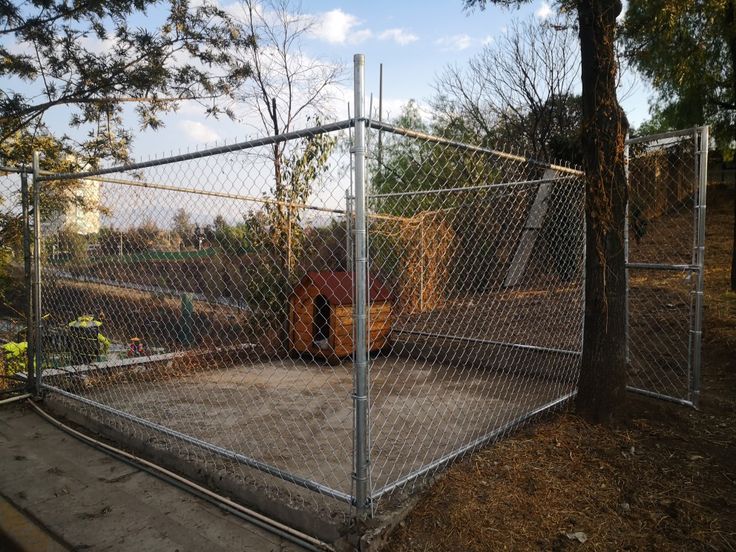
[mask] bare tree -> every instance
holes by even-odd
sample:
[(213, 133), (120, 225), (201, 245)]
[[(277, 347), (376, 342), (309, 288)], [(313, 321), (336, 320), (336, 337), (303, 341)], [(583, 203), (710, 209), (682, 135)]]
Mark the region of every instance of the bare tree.
[[(253, 69), (252, 79), (241, 87), (238, 95), (246, 110), (245, 117), (255, 115), (259, 129), (267, 134), (287, 133), (292, 130), (296, 122), (317, 124), (331, 115), (330, 107), (334, 85), (338, 83), (342, 73), (341, 65), (312, 58), (302, 52), (301, 44), (316, 23), (313, 17), (302, 13), (300, 4), (289, 0), (241, 0), (239, 13), (234, 14), (242, 29), (242, 33), (255, 38), (239, 50), (239, 54)], [(304, 181), (305, 174), (318, 173), (304, 166), (306, 158), (312, 164), (324, 159), (324, 150), (333, 147), (324, 138), (316, 137), (307, 145), (284, 141), (274, 144), (271, 153), (274, 175), (273, 196), (279, 201), (270, 214), (276, 248), (285, 252), (284, 265), (289, 272), (294, 264), (292, 240), (297, 215), (288, 205), (309, 194), (311, 182)], [(298, 171), (290, 170), (285, 164), (303, 167)], [(302, 154), (287, 149), (295, 147), (304, 150)], [(320, 152), (315, 156), (315, 148)]]
[(295, 122), (316, 117), (323, 119), (331, 115), (330, 105), (332, 86), (339, 82), (343, 69), (341, 65), (309, 57), (302, 51), (301, 44), (305, 37), (312, 31), (315, 24), (314, 18), (301, 12), (301, 6), (291, 0), (242, 0), (234, 17), (245, 33), (255, 39), (242, 47), (239, 51), (241, 58), (249, 62), (253, 70), (253, 79), (239, 88), (239, 98), (247, 109), (255, 111), (260, 122), (260, 130), (275, 134), (291, 131)]
[[(286, 133), (303, 124), (319, 125), (321, 121), (331, 116), (332, 93), (342, 74), (341, 65), (311, 58), (302, 51), (301, 45), (316, 22), (313, 17), (303, 14), (299, 4), (290, 0), (240, 0), (239, 10), (234, 17), (241, 27), (241, 34), (255, 37), (238, 51), (241, 60), (247, 60), (252, 70), (252, 79), (239, 89), (237, 96), (246, 111), (239, 115), (249, 120), (255, 119), (257, 128), (265, 134)], [(323, 172), (336, 140), (328, 135), (320, 134), (299, 140), (277, 142), (270, 147), (274, 186), (271, 193), (278, 202), (264, 206), (265, 222), (256, 228), (255, 242), (264, 245), (263, 268), (271, 288), (263, 292), (264, 297), (271, 297), (278, 332), (282, 347), (287, 344), (287, 296), (294, 279), (294, 270), (304, 237), (300, 223), (301, 211), (296, 205), (306, 203), (315, 179)]]
[(446, 68), (435, 83), (436, 97), (433, 105), (440, 126), (469, 134), (476, 139), (513, 145), (536, 157), (549, 159), (550, 155), (550, 140), (553, 135), (563, 133), (571, 136), (579, 126), (580, 106), (576, 93), (580, 76), (580, 59), (577, 36), (568, 24), (540, 23), (533, 19), (522, 22), (515, 22), (495, 41), (487, 45), (463, 66), (454, 65)]

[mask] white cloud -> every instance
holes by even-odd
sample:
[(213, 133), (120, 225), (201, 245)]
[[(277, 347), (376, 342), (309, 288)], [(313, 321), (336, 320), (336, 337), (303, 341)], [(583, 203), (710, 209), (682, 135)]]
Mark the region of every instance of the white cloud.
[(550, 16), (554, 15), (554, 11), (552, 9), (550, 5), (547, 1), (543, 1), (540, 6), (535, 12), (536, 17), (542, 20), (547, 20)]
[(186, 119), (179, 122), (179, 127), (186, 135), (190, 139), (197, 142), (213, 142), (221, 139), (218, 133), (206, 125), (200, 122)]
[(346, 43), (355, 44), (364, 41), (372, 36), (370, 29), (359, 29), (361, 22), (356, 16), (345, 12), (338, 8), (324, 13), (317, 16), (312, 32), (314, 37), (332, 44), (342, 44)]
[(90, 36), (88, 37), (79, 37), (77, 40), (85, 49), (94, 54), (107, 54), (112, 53), (118, 42), (116, 37), (100, 39), (95, 36)]
[(493, 38), (491, 35), (487, 35), (481, 40), (481, 44), (484, 46), (488, 45), (492, 43), (494, 39)]
[(461, 51), (470, 47), (473, 40), (468, 34), (458, 34), (456, 35), (442, 37), (435, 41), (436, 44), (440, 46), (443, 50), (454, 51)]
[(409, 44), (418, 40), (418, 36), (402, 28), (392, 28), (384, 31), (379, 35), (379, 40), (391, 40), (402, 46)]

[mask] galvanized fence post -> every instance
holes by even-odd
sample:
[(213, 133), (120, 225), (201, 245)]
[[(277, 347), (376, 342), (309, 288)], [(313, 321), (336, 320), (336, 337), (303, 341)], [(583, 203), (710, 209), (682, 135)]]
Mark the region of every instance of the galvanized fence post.
[(696, 408), (699, 402), (701, 371), (702, 361), (701, 357), (704, 293), (704, 269), (705, 233), (707, 181), (708, 159), (709, 127), (705, 126), (700, 129), (698, 155), (699, 165), (697, 199), (697, 225), (695, 258), (697, 269), (697, 274), (693, 323), (692, 331), (693, 335), (692, 341), (693, 347), (692, 369), (690, 375), (690, 400)]
[(28, 390), (32, 390), (35, 382), (35, 377), (34, 362), (35, 358), (34, 337), (34, 317), (32, 293), (33, 284), (32, 279), (32, 264), (31, 247), (30, 224), (30, 197), (28, 185), (28, 176), (24, 167), (20, 174), (21, 182), (22, 230), (23, 234), (22, 239), (24, 266), (24, 287), (27, 297), (25, 304), (26, 344), (27, 342), (26, 372), (27, 376), (26, 383)]
[(366, 122), (364, 118), (364, 55), (357, 53), (354, 57), (354, 99), (355, 103), (354, 178), (355, 195), (354, 204), (355, 214), (354, 237), (354, 280), (355, 284), (354, 319), (354, 342), (355, 346), (354, 361), (354, 392), (353, 396), (355, 416), (354, 421), (354, 464), (355, 498), (358, 518), (365, 518), (368, 513), (369, 498), (368, 493), (369, 450), (368, 435), (368, 390), (369, 378), (368, 374), (367, 309), (368, 304), (367, 285), (367, 250), (365, 172), (365, 134)]
[(33, 155), (33, 162), (32, 166), (33, 174), (33, 211), (34, 241), (33, 264), (33, 308), (35, 367), (35, 379), (34, 390), (37, 395), (41, 393), (43, 365), (43, 345), (41, 293), (41, 220), (40, 207), (41, 201), (40, 197), (39, 158), (39, 152), (35, 151)]

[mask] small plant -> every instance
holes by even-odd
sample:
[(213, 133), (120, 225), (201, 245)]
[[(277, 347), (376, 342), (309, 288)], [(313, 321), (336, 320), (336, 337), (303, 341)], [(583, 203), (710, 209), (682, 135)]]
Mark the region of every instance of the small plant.
[(27, 354), (28, 344), (24, 340), (23, 342), (9, 342), (2, 345), (4, 366), (6, 375), (12, 375), (26, 370), (27, 362)]

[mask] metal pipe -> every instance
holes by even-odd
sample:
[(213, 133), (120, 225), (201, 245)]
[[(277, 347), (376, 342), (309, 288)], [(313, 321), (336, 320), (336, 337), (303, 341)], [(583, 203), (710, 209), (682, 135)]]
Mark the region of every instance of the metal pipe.
[(23, 394), (14, 396), (6, 399), (0, 400), (0, 405), (10, 404), (11, 403), (15, 402), (32, 397), (32, 393), (25, 393)]
[(367, 198), (371, 199), (390, 198), (406, 196), (412, 196), (442, 193), (452, 193), (474, 191), (480, 191), (512, 186), (535, 185), (546, 183), (558, 182), (562, 180), (577, 179), (577, 176), (563, 176), (559, 177), (513, 182), (505, 182), (482, 185), (462, 187), (422, 190), (415, 190), (400, 192), (393, 192), (378, 194), (368, 194)]
[(700, 269), (697, 265), (679, 264), (675, 265), (671, 264), (655, 263), (626, 263), (626, 269), (660, 270), (665, 271), (696, 271)]
[(127, 420), (136, 424), (162, 433), (223, 457), (229, 459), (277, 478), (350, 504), (352, 503), (352, 497), (348, 494), (314, 481), (291, 474), (281, 469), (266, 463), (188, 435), (154, 422), (149, 421), (134, 415), (81, 396), (69, 392), (54, 386), (43, 384), (44, 389)]
[[(629, 145), (645, 142), (653, 142), (664, 139), (677, 137), (686, 136), (692, 133), (694, 129), (689, 129), (673, 131), (650, 135), (643, 136), (635, 138), (627, 139), (625, 143)], [(705, 127), (696, 127), (697, 131)]]
[(425, 248), (424, 243), (425, 239), (424, 226), (424, 217), (421, 217), (419, 222), (420, 238), (420, 289), (419, 304), (420, 312), (424, 312), (424, 291), (425, 269)]
[(697, 273), (694, 314), (693, 335), (693, 365), (690, 383), (690, 398), (695, 408), (699, 404), (702, 358), (702, 335), (704, 292), (704, 264), (707, 181), (709, 134), (709, 126), (703, 126), (700, 131), (700, 136), (698, 198), (698, 213), (696, 258), (699, 269)]
[(697, 407), (692, 401), (678, 398), (648, 390), (634, 387), (632, 386), (627, 386), (626, 390), (633, 393), (674, 403), (686, 406)]
[(372, 493), (371, 500), (375, 500), (388, 493), (430, 472), (438, 469), (452, 462), (461, 456), (477, 449), (495, 440), (534, 417), (561, 406), (575, 396), (577, 391), (567, 394), (527, 413), (456, 450), (446, 454), (421, 468), (410, 473)]
[[(378, 119), (379, 123), (383, 121), (383, 63), (379, 63), (379, 96)], [(378, 161), (378, 170), (382, 171), (383, 164), (382, 139), (382, 133), (383, 131), (379, 129), (378, 132), (378, 149), (377, 153)]]
[(9, 173), (26, 174), (27, 172), (26, 168), (23, 166), (19, 167), (11, 167), (3, 165), (0, 165), (0, 172)]
[(33, 295), (35, 374), (35, 381), (32, 385), (35, 393), (40, 394), (42, 384), (43, 368), (43, 346), (41, 278), (41, 256), (42, 252), (40, 199), (40, 182), (39, 173), (40, 155), (38, 151), (33, 151), (33, 176), (32, 180), (33, 190), (34, 249), (33, 258)]
[(34, 346), (33, 307), (33, 291), (31, 246), (30, 225), (30, 194), (29, 194), (27, 173), (25, 171), (20, 173), (21, 177), (21, 193), (23, 234), (22, 239), (24, 266), (24, 288), (27, 294), (27, 299), (25, 303), (25, 315), (27, 352), (26, 363), (26, 374), (27, 372), (26, 384), (31, 390), (35, 381), (35, 372), (34, 368), (35, 360)]
[(440, 334), (420, 331), (397, 329), (393, 329), (391, 332), (412, 335), (472, 343), (502, 346), (512, 348), (558, 354), (579, 356), (582, 354), (580, 351), (552, 348), (523, 344), (508, 343), (490, 340), (460, 336)]
[(354, 120), (346, 120), (307, 129), (294, 131), (272, 136), (264, 137), (230, 145), (216, 147), (179, 155), (137, 163), (133, 163), (95, 170), (76, 173), (63, 173), (55, 174), (44, 171), (42, 180), (65, 180), (86, 178), (94, 176), (136, 170), (180, 162), (194, 160), (220, 154), (225, 154), (288, 141), (306, 137), (311, 137), (348, 128), (355, 125)]
[[(281, 201), (264, 197), (205, 190), (196, 188), (182, 187), (140, 180), (120, 179), (121, 178), (91, 176), (84, 179), (96, 182), (113, 184), (181, 193), (190, 193), (195, 195), (254, 202), (255, 203), (276, 205), (335, 214), (344, 214), (344, 211), (337, 208), (322, 207), (301, 203)], [(411, 221), (411, 218), (395, 216), (386, 214), (373, 214), (369, 217), (380, 219), (403, 221)]]
[(504, 159), (518, 161), (534, 166), (551, 169), (561, 172), (578, 176), (584, 176), (583, 171), (527, 158), (522, 156), (471, 145), (456, 141), (400, 127), (380, 121), (370, 120), (370, 126), (378, 130), (382, 130), (390, 133), (418, 139), (428, 142), (441, 144), (463, 150), (487, 154)]
[(97, 182), (123, 185), (127, 186), (159, 190), (181, 193), (190, 193), (196, 195), (208, 197), (213, 197), (281, 206), (337, 214), (342, 214), (345, 212), (337, 208), (332, 208), (313, 206), (308, 204), (284, 201), (269, 198), (261, 196), (256, 196), (208, 190), (201, 188), (194, 188), (174, 186), (170, 185), (139, 180), (124, 179), (109, 177), (87, 177), (86, 180)]
[[(352, 220), (353, 216), (352, 209), (352, 203), (351, 190), (346, 188), (345, 195), (345, 219), (346, 217), (345, 226), (346, 231), (345, 252), (345, 270), (349, 272), (352, 265), (352, 257), (351, 253), (352, 245)], [(355, 290), (351, 290), (351, 294), (353, 294)]]
[[(691, 130), (691, 136), (693, 152), (693, 159), (691, 192), (693, 197), (692, 221), (691, 230), (692, 235), (691, 244), (691, 264), (697, 268), (698, 236), (698, 226), (699, 212), (698, 208), (699, 200), (699, 135), (697, 127)], [(697, 286), (697, 274), (692, 282), (689, 297), (688, 324), (688, 340), (687, 344), (688, 348), (686, 360), (687, 376), (688, 388), (687, 392), (688, 400), (692, 399), (693, 364), (694, 356), (694, 349), (695, 333), (694, 335)]]
[(355, 351), (354, 356), (355, 386), (353, 395), (354, 413), (354, 473), (356, 506), (358, 518), (363, 520), (368, 514), (368, 474), (369, 454), (368, 431), (368, 377), (367, 305), (368, 301), (367, 290), (367, 245), (366, 222), (365, 157), (365, 141), (366, 121), (364, 117), (364, 73), (365, 59), (363, 54), (355, 54), (354, 59), (354, 73), (355, 135), (354, 148), (355, 194), (354, 201), (355, 217), (354, 230), (355, 298), (353, 310)]

